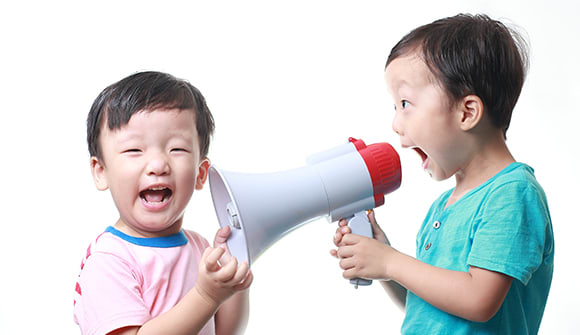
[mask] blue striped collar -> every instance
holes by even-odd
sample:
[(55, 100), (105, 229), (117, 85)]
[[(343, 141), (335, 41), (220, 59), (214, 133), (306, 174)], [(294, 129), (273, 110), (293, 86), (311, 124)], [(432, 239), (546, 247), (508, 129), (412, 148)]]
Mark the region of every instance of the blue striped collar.
[(169, 236), (146, 238), (142, 238), (130, 236), (118, 230), (111, 226), (108, 226), (106, 231), (128, 242), (136, 245), (148, 247), (167, 248), (175, 247), (184, 245), (188, 243), (187, 237), (185, 235), (183, 231)]

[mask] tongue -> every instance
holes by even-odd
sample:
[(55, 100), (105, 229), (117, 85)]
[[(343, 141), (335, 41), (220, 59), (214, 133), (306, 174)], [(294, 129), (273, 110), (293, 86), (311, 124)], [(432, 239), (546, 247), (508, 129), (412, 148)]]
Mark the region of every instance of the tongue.
[(142, 197), (148, 202), (161, 202), (163, 201), (166, 194), (166, 190), (157, 190), (155, 191), (151, 190), (147, 190), (142, 192)]

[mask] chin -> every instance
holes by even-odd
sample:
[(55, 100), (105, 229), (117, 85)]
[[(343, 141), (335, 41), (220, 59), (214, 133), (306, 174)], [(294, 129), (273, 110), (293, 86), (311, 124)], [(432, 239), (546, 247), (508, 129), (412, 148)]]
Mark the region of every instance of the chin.
[(435, 181), (443, 181), (448, 179), (453, 175), (450, 175), (439, 170), (426, 169), (425, 172), (428, 173), (431, 178)]

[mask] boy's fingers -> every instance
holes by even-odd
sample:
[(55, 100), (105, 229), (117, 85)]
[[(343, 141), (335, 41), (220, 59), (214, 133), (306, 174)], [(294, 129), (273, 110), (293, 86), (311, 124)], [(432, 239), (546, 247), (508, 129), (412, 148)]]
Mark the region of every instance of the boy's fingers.
[(343, 247), (339, 247), (337, 251), (337, 257), (342, 259), (343, 258), (353, 257), (354, 253), (351, 247), (345, 246), (341, 246)]
[(334, 244), (338, 246), (338, 245), (341, 241), (344, 234), (345, 235), (351, 233), (351, 231), (350, 227), (346, 226), (342, 226), (342, 227), (337, 228), (336, 232), (333, 238), (333, 240)]
[(211, 248), (209, 247), (205, 249), (207, 253), (205, 262), (206, 264), (206, 269), (211, 272), (218, 271), (219, 267), (218, 261), (225, 251), (223, 248)]
[(217, 245), (226, 243), (227, 240), (231, 233), (231, 229), (229, 225), (219, 229), (216, 233), (214, 240), (214, 247), (218, 246)]
[(340, 242), (342, 238), (342, 235), (338, 230), (333, 237), (333, 240), (334, 244), (338, 246), (338, 245)]
[(235, 286), (234, 287), (235, 290), (244, 290), (248, 288), (249, 288), (253, 281), (253, 274), (251, 270), (249, 270), (246, 274), (245, 278), (244, 278), (243, 282)]
[(352, 245), (358, 243), (361, 237), (361, 236), (354, 234), (345, 234), (342, 238), (341, 242), (340, 243), (341, 246), (348, 245)]
[(220, 270), (217, 275), (217, 279), (222, 282), (227, 282), (231, 281), (235, 274), (238, 267), (238, 263), (236, 258), (232, 257), (228, 263), (223, 266)]
[(353, 268), (355, 265), (355, 263), (352, 258), (344, 258), (340, 260), (339, 265), (343, 270), (347, 270)]
[(233, 277), (230, 281), (231, 283), (240, 284), (246, 277), (249, 270), (249, 266), (247, 262), (243, 262), (237, 269)]
[(337, 252), (337, 250), (333, 249), (331, 249), (330, 252), (331, 256), (336, 257), (338, 257)]
[(202, 254), (202, 255), (201, 259), (205, 262), (207, 261), (207, 257), (213, 248), (208, 247), (206, 248), (205, 248)]
[(367, 216), (369, 220), (371, 223), (372, 224), (377, 224), (375, 216), (374, 210), (370, 209), (372, 210), (369, 210)]
[(367, 216), (370, 222), (373, 229), (373, 231), (382, 231), (376, 220), (374, 211), (369, 211), (369, 212)]
[(349, 269), (344, 271), (343, 273), (343, 277), (346, 279), (350, 279), (354, 278), (359, 277), (357, 274), (357, 270), (355, 268), (351, 268)]

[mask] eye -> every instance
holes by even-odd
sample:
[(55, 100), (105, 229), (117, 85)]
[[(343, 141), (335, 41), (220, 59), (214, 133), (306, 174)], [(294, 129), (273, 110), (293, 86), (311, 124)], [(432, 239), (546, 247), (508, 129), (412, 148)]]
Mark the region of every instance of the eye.
[(173, 148), (169, 151), (174, 152), (189, 152), (188, 150), (184, 148), (176, 147), (177, 148)]
[(408, 107), (409, 103), (407, 100), (403, 100), (402, 99), (401, 104), (402, 109), (406, 109), (404, 108)]
[(124, 151), (122, 152), (124, 153), (137, 153), (141, 152), (141, 150), (136, 148), (130, 148), (132, 149), (128, 149)]

